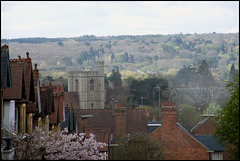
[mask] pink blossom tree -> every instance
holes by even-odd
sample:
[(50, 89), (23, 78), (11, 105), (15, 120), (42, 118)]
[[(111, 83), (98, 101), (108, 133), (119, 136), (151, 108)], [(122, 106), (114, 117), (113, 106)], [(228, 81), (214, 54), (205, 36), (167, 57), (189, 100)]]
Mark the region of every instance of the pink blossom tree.
[(25, 134), (11, 132), (14, 141), (15, 153), (15, 160), (39, 160), (43, 159), (48, 160), (104, 160), (107, 156), (106, 152), (103, 153), (99, 152), (99, 148), (102, 148), (108, 144), (95, 141), (95, 136), (92, 134), (89, 135), (89, 138), (85, 138), (85, 133), (75, 134), (68, 134), (67, 128), (65, 129), (59, 134), (51, 132), (46, 133), (40, 128), (36, 128), (33, 132), (29, 134), (25, 133)]

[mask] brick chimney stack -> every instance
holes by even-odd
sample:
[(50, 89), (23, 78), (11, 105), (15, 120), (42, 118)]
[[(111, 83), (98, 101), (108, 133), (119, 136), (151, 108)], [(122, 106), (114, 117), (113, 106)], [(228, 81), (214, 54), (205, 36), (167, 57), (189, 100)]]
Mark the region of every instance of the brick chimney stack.
[(162, 117), (161, 120), (162, 124), (162, 128), (170, 131), (174, 129), (176, 126), (176, 121), (177, 113), (176, 106), (170, 102), (166, 102), (162, 103), (161, 113)]
[(113, 131), (114, 140), (119, 140), (123, 134), (127, 134), (127, 113), (126, 109), (125, 104), (120, 104), (122, 103), (117, 104), (116, 102), (114, 111), (113, 115), (114, 119), (114, 133)]

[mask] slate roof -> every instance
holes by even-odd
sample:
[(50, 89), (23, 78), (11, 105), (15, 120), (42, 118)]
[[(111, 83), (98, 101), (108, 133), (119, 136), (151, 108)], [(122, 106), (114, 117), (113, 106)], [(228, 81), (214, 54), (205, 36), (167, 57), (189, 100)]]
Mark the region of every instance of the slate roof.
[[(202, 144), (210, 150), (213, 151), (222, 151), (226, 150), (226, 146), (224, 146), (217, 142), (217, 141), (214, 137), (213, 139), (213, 135), (194, 135), (190, 134), (190, 132), (184, 128), (181, 124), (177, 123), (176, 124), (176, 125), (186, 132), (188, 134), (192, 136), (193, 137)], [(207, 120), (203, 120), (204, 123)]]
[(67, 112), (65, 112), (65, 121), (61, 123), (61, 131), (65, 129), (63, 128), (68, 128), (68, 132), (73, 133), (73, 132), (76, 133), (76, 119), (74, 117), (74, 112), (72, 109)]
[(195, 138), (210, 150), (215, 151), (224, 151), (226, 150), (226, 146), (224, 145), (219, 144), (215, 138), (213, 138), (213, 135), (193, 135), (194, 139)]
[(10, 67), (9, 56), (9, 52), (8, 47), (6, 44), (2, 46), (1, 49), (1, 76), (0, 82), (1, 88), (7, 88), (8, 86), (10, 89), (12, 84), (11, 79), (11, 72)]

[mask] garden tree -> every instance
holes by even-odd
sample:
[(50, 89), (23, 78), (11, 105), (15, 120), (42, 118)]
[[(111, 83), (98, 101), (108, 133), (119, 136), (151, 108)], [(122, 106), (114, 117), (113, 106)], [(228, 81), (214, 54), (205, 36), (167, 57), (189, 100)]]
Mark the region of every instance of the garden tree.
[[(168, 85), (168, 81), (162, 78), (152, 77), (154, 78), (149, 78), (142, 80), (135, 80), (137, 79), (132, 80), (131, 84), (130, 85), (130, 92), (132, 95), (133, 102), (138, 102), (139, 104), (142, 102), (141, 97), (143, 97), (144, 101), (144, 105), (149, 105), (153, 103), (153, 92), (155, 87), (160, 86), (160, 99), (163, 100), (167, 99), (166, 97), (162, 95), (163, 91), (166, 90), (167, 90)], [(154, 96), (154, 100), (158, 100), (159, 98), (159, 96), (158, 91)]]
[(203, 110), (203, 115), (216, 115), (214, 116), (218, 115), (218, 114), (222, 109), (219, 104), (218, 104), (213, 101), (211, 102), (210, 102), (208, 107)]
[(177, 121), (186, 126), (193, 126), (197, 124), (201, 119), (200, 117), (200, 113), (198, 111), (196, 107), (189, 105), (184, 104), (180, 104), (179, 106), (178, 104), (177, 111)]
[(40, 128), (36, 127), (36, 128), (33, 132), (29, 134), (25, 133), (26, 134), (18, 133), (12, 131), (8, 134), (13, 137), (14, 141), (15, 155), (15, 160), (104, 160), (106, 156), (106, 153), (100, 153), (98, 149), (108, 145), (104, 144), (106, 143), (97, 142), (95, 139), (93, 134), (90, 134), (90, 137), (84, 137), (85, 133), (77, 134), (69, 134), (66, 127), (60, 134), (52, 132), (45, 132)]
[(121, 75), (119, 71), (119, 69), (114, 70), (116, 69), (112, 69), (112, 73), (108, 79), (108, 80), (113, 82), (114, 86), (117, 87), (122, 85)]
[(158, 143), (145, 133), (137, 133), (129, 136), (125, 135), (123, 136), (118, 144), (119, 146), (114, 149), (114, 160), (162, 160), (164, 159), (164, 155), (163, 150), (160, 143)]
[(233, 155), (233, 159), (239, 160), (239, 72), (234, 74), (233, 81), (229, 81), (226, 85), (226, 89), (227, 89), (230, 95), (230, 96), (226, 104), (221, 111), (216, 118), (216, 128), (214, 134), (215, 137), (218, 138), (221, 143), (226, 143), (229, 150)]

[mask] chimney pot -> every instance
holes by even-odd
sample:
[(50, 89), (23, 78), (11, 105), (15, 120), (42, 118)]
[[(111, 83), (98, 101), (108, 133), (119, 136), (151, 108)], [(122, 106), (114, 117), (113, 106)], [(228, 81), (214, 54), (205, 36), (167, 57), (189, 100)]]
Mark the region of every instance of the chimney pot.
[(26, 52), (27, 58), (29, 58), (29, 52)]
[(37, 64), (35, 64), (35, 71), (37, 68)]

